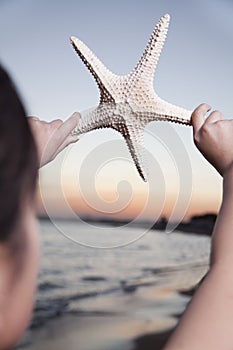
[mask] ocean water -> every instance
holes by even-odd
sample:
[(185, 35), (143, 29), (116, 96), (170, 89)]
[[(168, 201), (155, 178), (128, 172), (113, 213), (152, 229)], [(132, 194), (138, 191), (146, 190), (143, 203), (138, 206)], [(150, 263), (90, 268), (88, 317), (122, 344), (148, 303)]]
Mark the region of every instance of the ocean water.
[[(169, 234), (159, 231), (151, 230), (147, 231), (142, 227), (113, 227), (106, 225), (89, 224), (84, 222), (60, 221), (55, 224), (43, 219), (40, 223), (40, 229), (42, 252), (36, 303), (31, 329), (42, 327), (52, 318), (69, 314), (98, 314), (99, 311), (94, 308), (96, 296), (113, 295), (119, 293), (126, 293), (152, 286), (161, 286), (165, 285), (171, 288), (178, 288), (181, 280), (191, 278), (195, 269), (201, 266), (208, 267), (210, 244), (210, 237), (174, 232)], [(26, 347), (25, 342), (18, 348)]]

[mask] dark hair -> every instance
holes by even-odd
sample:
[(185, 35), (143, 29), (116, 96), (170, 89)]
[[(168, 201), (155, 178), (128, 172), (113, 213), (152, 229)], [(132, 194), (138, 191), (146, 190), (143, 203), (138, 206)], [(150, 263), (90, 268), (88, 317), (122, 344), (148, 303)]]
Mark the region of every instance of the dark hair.
[(16, 90), (10, 78), (4, 69), (0, 66), (0, 242), (8, 240), (16, 225), (19, 218), (22, 202), (22, 200), (28, 196), (33, 196), (35, 190), (37, 175), (38, 164), (36, 147), (24, 109)]

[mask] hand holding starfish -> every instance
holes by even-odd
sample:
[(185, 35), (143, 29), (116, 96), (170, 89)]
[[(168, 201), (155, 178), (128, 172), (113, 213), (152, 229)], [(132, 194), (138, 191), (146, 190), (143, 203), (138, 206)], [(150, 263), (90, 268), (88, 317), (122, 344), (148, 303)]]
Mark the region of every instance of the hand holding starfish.
[(42, 121), (36, 117), (29, 117), (29, 121), (31, 129), (33, 133), (37, 148), (39, 163), (39, 167), (41, 167), (53, 160), (60, 152), (70, 144), (75, 142), (78, 140), (77, 136), (71, 134), (71, 131), (76, 127), (80, 117), (79, 113), (75, 113), (64, 122), (59, 119), (48, 122)]
[(194, 140), (196, 145), (200, 151), (204, 156), (216, 169), (222, 176), (225, 176), (228, 170), (232, 167), (233, 161), (232, 134), (233, 136), (233, 120), (226, 120), (220, 111), (214, 111), (205, 119), (205, 114), (210, 110), (210, 106), (206, 104), (203, 104), (196, 108), (192, 115), (192, 121), (194, 133)]

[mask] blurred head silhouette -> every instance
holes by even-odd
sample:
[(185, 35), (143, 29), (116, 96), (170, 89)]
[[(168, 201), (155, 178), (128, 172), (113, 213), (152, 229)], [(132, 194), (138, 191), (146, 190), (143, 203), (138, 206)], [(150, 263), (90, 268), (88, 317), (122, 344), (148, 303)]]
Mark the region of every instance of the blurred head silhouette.
[(0, 65), (0, 321), (0, 350), (9, 349), (13, 348), (20, 339), (30, 320), (34, 303), (34, 299), (37, 282), (38, 263), (39, 253), (39, 246), (37, 230), (37, 224), (35, 216), (34, 196), (37, 178), (38, 161), (37, 152), (33, 136), (22, 104), (15, 87), (6, 71)]
[(0, 242), (8, 239), (14, 230), (20, 218), (23, 208), (23, 201), (32, 199), (35, 189), (38, 165), (36, 149), (34, 141), (27, 119), (24, 108), (21, 102), (15, 87), (6, 71), (0, 66)]

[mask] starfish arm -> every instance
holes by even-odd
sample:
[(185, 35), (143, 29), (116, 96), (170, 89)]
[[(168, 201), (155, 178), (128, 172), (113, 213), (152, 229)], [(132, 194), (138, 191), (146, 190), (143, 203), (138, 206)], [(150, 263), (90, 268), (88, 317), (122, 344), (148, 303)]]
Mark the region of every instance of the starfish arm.
[(137, 65), (131, 73), (131, 77), (134, 81), (134, 79), (145, 82), (146, 80), (151, 86), (153, 83), (154, 75), (160, 55), (162, 51), (167, 34), (169, 25), (170, 17), (167, 13), (160, 19), (158, 23), (154, 29), (149, 41), (143, 54)]
[(143, 106), (134, 106), (134, 110), (143, 123), (147, 124), (150, 122), (158, 120), (164, 121), (168, 121), (182, 124), (187, 125), (191, 125), (191, 117), (192, 111), (184, 109), (184, 108), (174, 105), (163, 100), (157, 96), (156, 99), (150, 101), (150, 102), (146, 108)]
[(101, 106), (99, 106), (93, 110), (87, 113), (83, 114), (81, 114), (81, 118), (78, 124), (74, 130), (72, 132), (73, 135), (80, 135), (88, 132), (93, 130), (110, 127), (112, 122), (111, 119), (112, 111), (111, 113), (111, 108), (109, 104), (104, 104)]
[(145, 162), (144, 145), (144, 129), (143, 127), (138, 125), (137, 127), (131, 125), (127, 125), (126, 127), (127, 133), (126, 131), (123, 135), (134, 163), (139, 174), (143, 181), (147, 182), (147, 174), (145, 169), (145, 165), (144, 160)]
[(187, 110), (181, 107), (177, 106), (165, 101), (161, 98), (157, 98), (156, 105), (157, 103), (156, 113), (162, 117), (162, 119), (182, 124), (191, 125), (191, 116), (192, 112), (191, 110)]
[(129, 150), (135, 165), (138, 172), (143, 181), (147, 182), (147, 174), (145, 164), (145, 158), (146, 160), (144, 149), (144, 140), (143, 142), (144, 136), (144, 131), (143, 129), (137, 130), (137, 132), (133, 129), (131, 130), (130, 131), (131, 136), (130, 138), (126, 140)]
[(113, 96), (115, 88), (116, 82), (119, 78), (109, 70), (83, 42), (79, 39), (72, 36), (70, 39), (73, 46), (78, 55), (94, 77), (96, 81), (100, 91), (100, 102), (113, 102), (114, 100)]

